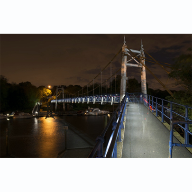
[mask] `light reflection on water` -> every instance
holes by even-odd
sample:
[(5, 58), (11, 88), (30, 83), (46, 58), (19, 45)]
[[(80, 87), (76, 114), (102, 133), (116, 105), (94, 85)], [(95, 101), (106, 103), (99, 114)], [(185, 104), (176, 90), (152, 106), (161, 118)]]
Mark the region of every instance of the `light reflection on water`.
[(6, 119), (0, 121), (0, 146), (1, 144), (0, 152), (0, 156), (4, 156), (6, 153), (5, 137), (6, 133), (6, 127), (10, 131), (8, 132), (9, 138), (9, 154), (10, 154), (16, 157), (41, 157), (45, 158), (49, 157), (50, 158), (57, 157), (58, 153), (65, 149), (65, 141), (64, 126), (69, 125), (69, 130), (71, 126), (72, 127), (87, 135), (94, 143), (96, 138), (101, 132), (107, 124), (108, 116), (62, 116), (64, 117), (46, 118), (44, 117), (28, 119), (10, 119), (8, 122)]

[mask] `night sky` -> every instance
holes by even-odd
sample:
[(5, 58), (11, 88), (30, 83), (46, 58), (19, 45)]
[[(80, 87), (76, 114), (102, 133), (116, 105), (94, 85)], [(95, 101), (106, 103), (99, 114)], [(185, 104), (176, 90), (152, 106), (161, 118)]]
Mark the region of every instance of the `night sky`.
[[(43, 34), (1, 34), (1, 74), (8, 78), (10, 83), (14, 82), (17, 83), (28, 81), (36, 86), (59, 85), (66, 85), (75, 84), (83, 86), (90, 82), (99, 72), (113, 57), (123, 45), (124, 34)], [(188, 47), (192, 47), (192, 34), (125, 34), (127, 44), (128, 48), (140, 50), (141, 42), (141, 38), (145, 49), (150, 54), (158, 61), (173, 64), (173, 59), (186, 51)], [(175, 89), (177, 88), (174, 84), (174, 80), (167, 79), (167, 74), (158, 66), (154, 64), (146, 62), (146, 64), (157, 76), (157, 77), (171, 89)], [(147, 71), (147, 82), (151, 88), (158, 89), (162, 89), (161, 85), (153, 78), (151, 74)], [(140, 82), (140, 73), (139, 68), (130, 68), (129, 66), (127, 74), (129, 78), (136, 78)], [(121, 54), (112, 62), (112, 73), (121, 65)], [(103, 80), (110, 76), (110, 70), (108, 67), (104, 73)], [(96, 81), (100, 82), (100, 76)]]

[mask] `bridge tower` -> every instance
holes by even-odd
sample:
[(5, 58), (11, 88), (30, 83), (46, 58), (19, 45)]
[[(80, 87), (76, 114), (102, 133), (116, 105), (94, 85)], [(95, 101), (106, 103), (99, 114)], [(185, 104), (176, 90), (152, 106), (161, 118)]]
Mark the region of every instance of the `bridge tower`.
[[(57, 110), (57, 104), (58, 102), (57, 103), (58, 91), (61, 90), (62, 92), (62, 99), (64, 99), (64, 87), (62, 86), (57, 86), (56, 89), (56, 94), (55, 107), (55, 113)], [(63, 110), (65, 110), (65, 104), (63, 101)]]
[(121, 80), (120, 95), (120, 102), (124, 96), (126, 92), (126, 81), (128, 78), (126, 76), (126, 70), (127, 66), (126, 68), (127, 60), (127, 56), (126, 51), (127, 47), (125, 39), (125, 35), (124, 38), (124, 43), (122, 47), (122, 56), (121, 71)]
[(142, 64), (141, 73), (141, 90), (143, 94), (147, 94), (146, 80), (146, 76), (145, 61), (145, 57), (143, 45), (141, 40), (141, 52), (140, 59), (140, 63), (144, 64), (143, 66)]
[[(126, 82), (128, 79), (128, 77), (126, 75), (127, 67), (140, 67), (141, 69), (141, 91), (143, 94), (147, 94), (146, 81), (146, 76), (145, 61), (145, 57), (143, 45), (141, 40), (141, 49), (140, 51), (131, 49), (128, 49), (126, 44), (125, 37), (124, 35), (124, 43), (122, 47), (122, 55), (121, 72), (121, 79), (120, 96), (120, 102), (125, 95), (126, 93)], [(133, 59), (137, 64), (130, 63)], [(127, 58), (127, 56), (130, 56), (131, 58), (129, 61)], [(134, 54), (135, 56), (132, 55)], [(139, 55), (139, 59), (138, 57)]]

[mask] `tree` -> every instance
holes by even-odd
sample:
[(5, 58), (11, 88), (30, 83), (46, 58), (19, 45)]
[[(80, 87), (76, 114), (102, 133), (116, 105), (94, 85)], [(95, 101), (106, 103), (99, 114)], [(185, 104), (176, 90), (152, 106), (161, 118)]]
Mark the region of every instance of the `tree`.
[(0, 110), (1, 112), (7, 110), (8, 106), (7, 95), (8, 97), (8, 91), (9, 87), (7, 79), (3, 76), (1, 74), (0, 79)]
[(48, 96), (50, 96), (52, 94), (51, 90), (46, 88), (42, 86), (38, 88), (38, 96), (39, 100), (44, 101), (46, 101)]
[(172, 70), (170, 74), (169, 75), (170, 78), (173, 78), (177, 80), (177, 84), (180, 85), (181, 85), (186, 88), (187, 92), (188, 93), (192, 95), (192, 52), (192, 48), (190, 48), (187, 50), (191, 52), (191, 53), (187, 54), (183, 54), (176, 58), (175, 62), (171, 69)]
[[(187, 51), (191, 52), (189, 53), (180, 55), (179, 57), (175, 59), (175, 62), (172, 68), (170, 69), (172, 70), (170, 74), (169, 75), (170, 78), (173, 78), (177, 80), (177, 83), (175, 84), (183, 86), (185, 89), (185, 91), (178, 91), (174, 93), (174, 99), (169, 96), (165, 98), (171, 101), (192, 107), (192, 48), (189, 48)], [(172, 109), (174, 110), (181, 114), (184, 114), (185, 112), (185, 108), (183, 107), (177, 107), (176, 109)], [(188, 112), (188, 118), (192, 120), (192, 111), (191, 108)], [(192, 125), (191, 126), (190, 124), (189, 129), (192, 133)]]

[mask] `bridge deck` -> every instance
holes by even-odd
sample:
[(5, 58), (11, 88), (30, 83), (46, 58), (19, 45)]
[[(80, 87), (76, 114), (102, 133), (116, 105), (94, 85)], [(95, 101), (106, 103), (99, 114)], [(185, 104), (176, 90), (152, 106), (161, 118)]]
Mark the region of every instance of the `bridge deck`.
[[(142, 104), (129, 103), (127, 107), (127, 113), (125, 129), (123, 145), (122, 157), (125, 158), (168, 158), (169, 154), (169, 137), (170, 133), (168, 129), (164, 125)], [(192, 154), (184, 147), (173, 147), (173, 151), (172, 156), (174, 158), (192, 158)], [(174, 136), (173, 142), (180, 143)]]

